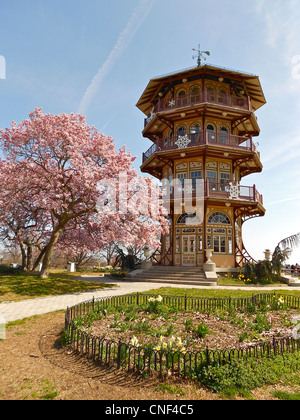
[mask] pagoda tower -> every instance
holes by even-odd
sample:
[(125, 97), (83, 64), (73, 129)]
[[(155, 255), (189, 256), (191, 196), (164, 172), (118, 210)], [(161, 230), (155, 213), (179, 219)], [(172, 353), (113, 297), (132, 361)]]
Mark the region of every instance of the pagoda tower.
[[(258, 192), (255, 185), (248, 186), (245, 177), (250, 174), (262, 171), (263, 166), (253, 138), (259, 135), (260, 130), (255, 113), (266, 102), (258, 76), (209, 65), (202, 65), (198, 61), (198, 66), (182, 71), (151, 79), (136, 105), (145, 114), (144, 127), (142, 135), (153, 143), (143, 155), (141, 170), (161, 180), (163, 193), (169, 199), (165, 201), (169, 214), (170, 232), (162, 238), (162, 245), (159, 255), (154, 256), (155, 263), (166, 266), (191, 267), (203, 267), (209, 255), (208, 250), (212, 250), (211, 261), (219, 268), (235, 268), (254, 261), (245, 249), (242, 236), (242, 226), (245, 221), (251, 218), (264, 215), (263, 197)], [(182, 192), (189, 193), (189, 200), (184, 200)]]

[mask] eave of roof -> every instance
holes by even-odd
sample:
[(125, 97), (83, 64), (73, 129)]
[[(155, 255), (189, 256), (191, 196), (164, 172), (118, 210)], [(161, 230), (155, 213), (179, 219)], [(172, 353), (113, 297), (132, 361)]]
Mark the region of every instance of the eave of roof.
[(148, 84), (136, 105), (142, 112), (148, 115), (153, 106), (152, 103), (153, 99), (157, 96), (162, 86), (167, 83), (171, 83), (181, 78), (188, 78), (198, 73), (201, 74), (212, 74), (216, 73), (218, 76), (243, 82), (250, 97), (252, 106), (255, 111), (267, 103), (260, 83), (259, 77), (253, 74), (237, 71), (211, 65), (204, 65), (200, 67), (194, 67), (173, 73), (151, 79)]

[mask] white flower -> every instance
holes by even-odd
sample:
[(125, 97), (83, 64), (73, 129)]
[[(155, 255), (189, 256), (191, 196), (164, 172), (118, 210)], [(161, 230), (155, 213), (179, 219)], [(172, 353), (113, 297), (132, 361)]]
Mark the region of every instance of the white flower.
[(136, 336), (133, 336), (132, 340), (131, 341), (131, 345), (136, 346), (134, 347), (139, 347), (140, 345)]

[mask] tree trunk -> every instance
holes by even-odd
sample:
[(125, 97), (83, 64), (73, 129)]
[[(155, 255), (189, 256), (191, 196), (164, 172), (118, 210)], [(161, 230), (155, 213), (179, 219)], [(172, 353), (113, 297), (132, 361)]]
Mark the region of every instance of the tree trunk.
[(32, 245), (27, 245), (27, 268), (30, 272), (32, 265), (32, 259), (33, 255), (32, 250)]
[(25, 247), (23, 242), (21, 238), (19, 233), (17, 233), (17, 239), (20, 247), (22, 258), (22, 270), (26, 270), (27, 264), (27, 256)]
[(31, 271), (35, 271), (36, 270), (44, 255), (46, 251), (46, 247), (47, 249), (46, 245), (41, 251), (38, 257), (34, 263), (32, 268)]
[(56, 228), (54, 232), (52, 234), (49, 242), (46, 248), (45, 254), (44, 256), (42, 268), (39, 275), (40, 278), (48, 278), (49, 274), (49, 269), (52, 256), (54, 250), (57, 242), (60, 236), (64, 229), (65, 225), (61, 226), (60, 224), (60, 226)]

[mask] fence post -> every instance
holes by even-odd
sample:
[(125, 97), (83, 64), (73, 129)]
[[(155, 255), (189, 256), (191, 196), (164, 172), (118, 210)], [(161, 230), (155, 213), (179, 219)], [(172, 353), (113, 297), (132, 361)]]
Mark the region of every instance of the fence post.
[(120, 339), (119, 341), (118, 348), (117, 363), (117, 368), (120, 369), (121, 365), (121, 349), (122, 345)]
[(276, 356), (276, 341), (274, 336), (273, 338), (273, 346), (274, 356)]
[(187, 309), (187, 295), (185, 295), (185, 312)]
[(208, 367), (210, 363), (209, 352), (208, 345), (206, 348), (206, 359), (207, 365)]
[(139, 305), (139, 292), (137, 292), (137, 305)]

